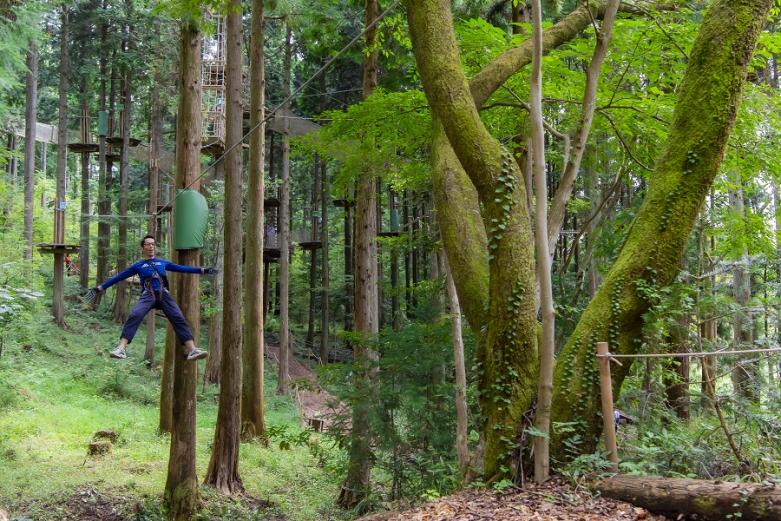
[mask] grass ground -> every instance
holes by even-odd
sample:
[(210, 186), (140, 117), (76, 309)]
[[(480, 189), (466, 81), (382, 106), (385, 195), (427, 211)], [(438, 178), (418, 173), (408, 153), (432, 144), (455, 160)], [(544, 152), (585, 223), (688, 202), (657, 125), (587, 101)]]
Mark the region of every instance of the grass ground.
[[(115, 345), (119, 327), (99, 312), (87, 312), (72, 301), (67, 307), (68, 332), (55, 327), (43, 305), (24, 323), (5, 333), (5, 346), (0, 357), (0, 509), (20, 519), (40, 520), (109, 518), (106, 514), (80, 512), (74, 505), (109, 502), (117, 513), (116, 519), (160, 519), (168, 459), (169, 437), (158, 433), (159, 371), (149, 371), (140, 358), (145, 336), (143, 326), (126, 362), (110, 359), (107, 352)], [(326, 457), (307, 446), (296, 446), (282, 451), (273, 439), (268, 448), (257, 443), (241, 444), (240, 471), (248, 497), (241, 501), (229, 501), (202, 487), (202, 519), (282, 519), (298, 521), (347, 519), (333, 504), (338, 491), (337, 475), (329, 469), (329, 462), (341, 457), (322, 440)], [(197, 418), (197, 464), (199, 479), (206, 472), (217, 413), (217, 388), (199, 386)], [(274, 395), (274, 370), (266, 371), (266, 423), (286, 440), (301, 431), (300, 421), (292, 400)], [(119, 436), (109, 455), (88, 458), (87, 446), (96, 430), (111, 429)], [(164, 327), (158, 326), (157, 359), (162, 359)]]

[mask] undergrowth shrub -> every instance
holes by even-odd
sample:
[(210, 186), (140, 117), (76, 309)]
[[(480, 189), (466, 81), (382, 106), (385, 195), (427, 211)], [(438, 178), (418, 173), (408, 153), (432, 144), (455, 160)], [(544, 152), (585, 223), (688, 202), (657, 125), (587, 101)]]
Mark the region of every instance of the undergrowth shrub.
[[(443, 315), (441, 306), (432, 296), (435, 292), (433, 285), (427, 293), (423, 284), (416, 311), (416, 321), (408, 323), (399, 331), (385, 328), (371, 347), (380, 353), (377, 375), (370, 392), (358, 395), (352, 384), (352, 374), (366, 369), (353, 364), (331, 365), (323, 368), (321, 378), (342, 402), (351, 405), (369, 401), (371, 435), (373, 442), (373, 472), (379, 497), (367, 498), (373, 504), (380, 500), (394, 501), (404, 498), (433, 497), (450, 493), (460, 484), (455, 452), (455, 421), (453, 348), (449, 316)], [(347, 407), (329, 432), (342, 448), (350, 447), (351, 407)], [(466, 360), (471, 359), (474, 341), (465, 330)], [(474, 393), (468, 393), (472, 400), (471, 407), (475, 411)], [(360, 505), (363, 512), (373, 505)], [(471, 421), (480, 422), (471, 415)]]

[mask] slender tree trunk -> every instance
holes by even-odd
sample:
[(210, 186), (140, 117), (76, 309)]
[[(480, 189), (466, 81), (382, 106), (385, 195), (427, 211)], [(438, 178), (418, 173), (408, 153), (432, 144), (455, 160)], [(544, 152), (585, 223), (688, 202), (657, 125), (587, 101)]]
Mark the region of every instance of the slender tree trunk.
[(264, 367), (263, 276), (264, 190), (265, 125), (260, 123), (264, 120), (264, 92), (265, 88), (263, 43), (264, 39), (264, 21), (263, 0), (254, 0), (252, 4), (252, 23), (250, 43), (250, 128), (256, 129), (250, 138), (248, 169), (248, 210), (244, 306), (245, 310), (241, 410), (242, 436), (246, 439), (252, 439), (265, 434), (264, 413)]
[[(390, 254), (391, 288), (391, 310), (392, 314), (391, 321), (393, 330), (398, 332), (401, 328), (400, 297), (399, 292), (399, 253), (398, 248), (395, 244), (391, 250)], [(391, 215), (391, 226), (397, 228), (390, 231), (398, 232), (398, 216), (396, 195), (392, 188), (389, 192), (389, 204)]]
[[(65, 240), (65, 212), (66, 201), (65, 184), (67, 153), (67, 96), (69, 67), (68, 44), (68, 25), (69, 9), (65, 4), (62, 8), (60, 34), (59, 96), (58, 139), (56, 193), (54, 212), (54, 244), (63, 244)], [(63, 274), (64, 262), (64, 253), (54, 253), (53, 280), (53, 301), (52, 310), (55, 323), (60, 327), (65, 327), (64, 314)]]
[[(90, 213), (90, 195), (89, 191), (90, 171), (90, 166), (89, 153), (81, 153), (81, 198), (80, 235), (79, 275), (80, 285), (83, 291), (89, 287), (90, 259), (90, 223), (89, 219)], [(87, 117), (89, 108), (86, 87), (86, 80), (82, 80), (80, 91), (81, 99), (81, 112), (82, 116), (81, 127), (81, 142), (86, 144), (89, 140), (89, 126)]]
[(456, 450), (459, 472), (462, 480), (466, 478), (470, 470), (469, 466), (470, 462), (468, 443), (468, 410), (466, 398), (467, 383), (461, 321), (461, 310), (453, 278), (446, 260), (447, 292), (449, 300), (453, 341), (455, 374), (456, 436)]
[(28, 46), (27, 59), (26, 93), (25, 130), (24, 171), (24, 238), (25, 242), (24, 259), (32, 259), (33, 237), (33, 199), (35, 184), (35, 160), (37, 109), (38, 50), (35, 42), (31, 40)]
[[(353, 344), (354, 363), (353, 384), (357, 398), (352, 405), (352, 426), (347, 474), (339, 495), (338, 504), (344, 508), (353, 508), (370, 493), (371, 452), (372, 438), (369, 415), (372, 405), (373, 381), (376, 377), (378, 353), (370, 347), (370, 342), (378, 334), (377, 252), (376, 173), (366, 168), (359, 176), (356, 195), (356, 228), (354, 261), (355, 273), (354, 296), (355, 330), (363, 339)], [(366, 53), (363, 65), (363, 99), (368, 98), (378, 85), (378, 73), (379, 51), (375, 48), (376, 36), (376, 26), (366, 31)], [(375, 0), (365, 0), (365, 27), (371, 25), (379, 14), (379, 2)]]
[[(120, 92), (123, 107), (120, 113), (120, 121), (122, 142), (120, 156), (120, 185), (119, 208), (118, 241), (117, 272), (124, 270), (128, 265), (127, 236), (127, 226), (129, 183), (129, 147), (131, 112), (131, 73), (129, 68), (122, 73)], [(123, 281), (117, 284), (116, 298), (114, 309), (114, 320), (121, 323), (127, 319), (127, 303), (128, 299), (126, 282)]]
[[(753, 341), (752, 323), (753, 319), (750, 311), (751, 287), (750, 263), (747, 245), (743, 244), (739, 260), (734, 264), (733, 275), (733, 296), (738, 309), (734, 316), (733, 329), (733, 346), (735, 350), (751, 348)], [(757, 370), (753, 360), (743, 358), (735, 362), (732, 371), (732, 380), (735, 394), (745, 399), (756, 401), (760, 398), (756, 386)], [(739, 172), (733, 172), (732, 182), (735, 189), (730, 191), (730, 197), (734, 211), (740, 220), (745, 221), (746, 217), (743, 183)]]
[[(314, 352), (315, 323), (317, 292), (316, 288), (317, 280), (317, 268), (318, 262), (316, 249), (311, 250), (309, 271), (308, 320), (306, 345)], [(319, 240), (320, 232), (320, 223), (318, 218), (319, 210), (319, 201), (322, 190), (320, 177), (321, 173), (319, 157), (316, 155), (313, 160), (312, 168), (313, 174), (312, 192), (310, 201), (311, 207), (311, 217), (310, 221), (311, 233), (311, 240)]]
[[(147, 228), (147, 233), (157, 237), (157, 209), (159, 205), (159, 163), (162, 144), (162, 120), (159, 85), (164, 81), (157, 66), (154, 73), (154, 83), (151, 89), (150, 153), (149, 175), (148, 179), (149, 193), (148, 213), (149, 217)], [(144, 359), (151, 369), (154, 365), (155, 329), (156, 314), (153, 309), (147, 316), (146, 345)]]
[[(224, 256), (223, 237), (215, 237), (216, 246), (215, 248), (217, 273), (213, 278), (212, 290), (215, 303), (219, 306), (211, 315), (209, 321), (209, 337), (208, 342), (209, 354), (204, 374), (204, 378), (207, 383), (214, 384), (220, 384), (220, 372), (222, 356), (223, 310), (223, 298)], [(215, 204), (214, 210), (215, 218), (215, 229), (221, 234), (223, 230), (224, 208), (224, 201), (221, 200)], [(215, 179), (224, 179), (224, 163), (220, 162), (215, 167)]]
[[(689, 420), (689, 358), (676, 358), (669, 359), (667, 366), (669, 370), (668, 375), (664, 380), (668, 406), (674, 411), (678, 418), (685, 421)], [(689, 315), (684, 315), (679, 320), (677, 325), (670, 335), (670, 348), (672, 352), (689, 352), (688, 332), (689, 324)]]
[(353, 277), (353, 267), (352, 220), (352, 201), (347, 201), (344, 208), (344, 270), (345, 288), (344, 311), (344, 331), (353, 331), (353, 288), (354, 284)]
[[(170, 419), (171, 441), (165, 492), (165, 498), (169, 511), (169, 519), (179, 521), (190, 520), (198, 506), (198, 491), (196, 469), (196, 404), (197, 364), (184, 360), (180, 347), (174, 344), (173, 333), (169, 325), (167, 334), (164, 373), (172, 367), (173, 377), (172, 389), (161, 398), (161, 431), (168, 412), (164, 407), (167, 394), (171, 399)], [(199, 191), (201, 132), (201, 34), (199, 28), (191, 21), (183, 21), (181, 27), (180, 71), (178, 90), (180, 94), (177, 118), (176, 147), (176, 186), (182, 190), (186, 186)], [(178, 276), (176, 282), (176, 298), (186, 319), (192, 328), (194, 337), (198, 342), (200, 321), (199, 282), (197, 277)], [(186, 265), (197, 265), (199, 252), (195, 250), (181, 250), (175, 256), (175, 262)]]
[(327, 364), (329, 356), (330, 330), (329, 274), (329, 239), (328, 235), (329, 229), (329, 224), (328, 213), (330, 197), (329, 185), (327, 175), (327, 164), (321, 157), (319, 165), (321, 172), (322, 185), (321, 206), (321, 235), (322, 247), (321, 270), (322, 278), (321, 301), (321, 329), (320, 352), (320, 360), (321, 364)]
[[(112, 131), (111, 113), (107, 112), (106, 81), (108, 70), (106, 54), (106, 44), (108, 28), (106, 23), (102, 21), (100, 32), (101, 38), (99, 66), (100, 72), (99, 114), (99, 161), (98, 228), (97, 269), (96, 278), (98, 282), (108, 279), (108, 254), (110, 247), (110, 224), (107, 219), (111, 209), (111, 200), (109, 194), (113, 165), (109, 166), (107, 159), (107, 150), (106, 137)], [(109, 78), (111, 85), (111, 105), (113, 110), (113, 79)], [(106, 8), (106, 0), (104, 0), (103, 8)], [(105, 117), (104, 125), (100, 122)], [(100, 302), (96, 298), (96, 305)], [(99, 300), (102, 294), (98, 294)]]
[(596, 106), (596, 97), (601, 67), (606, 55), (612, 35), (613, 26), (619, 6), (621, 0), (607, 0), (602, 26), (598, 34), (597, 41), (591, 61), (588, 67), (579, 127), (572, 144), (571, 152), (567, 154), (567, 162), (558, 187), (555, 192), (550, 211), (548, 233), (549, 250), (553, 250), (566, 216), (566, 206), (571, 197), (572, 191), (578, 174), (593, 120), (593, 116)]
[(18, 146), (16, 134), (12, 131), (8, 137), (8, 149), (11, 153), (7, 166), (7, 172), (12, 184), (12, 188), (15, 192), (18, 188), (18, 162), (16, 154)]
[(230, 0), (226, 20), (226, 69), (225, 200), (233, 204), (226, 204), (224, 224), (225, 263), (223, 305), (223, 337), (219, 405), (214, 441), (208, 468), (204, 482), (226, 495), (243, 491), (243, 486), (239, 473), (239, 455), (241, 420), (240, 403), (241, 399), (242, 313), (242, 216), (241, 205), (237, 203), (242, 200), (242, 125), (243, 113), (241, 93), (242, 89), (242, 0)]
[[(286, 394), (288, 390), (290, 345), (289, 318), (289, 275), (290, 257), (289, 253), (290, 241), (290, 219), (289, 200), (290, 182), (289, 178), (290, 160), (290, 142), (287, 130), (289, 123), (285, 120), (285, 132), (282, 139), (282, 166), (279, 215), (280, 227), (279, 233), (280, 247), (280, 256), (278, 278), (280, 290), (279, 301), (280, 314), (279, 357), (277, 394)], [(291, 71), (291, 28), (286, 23), (283, 94), (286, 98), (290, 95)]]
[(540, 366), (535, 423), (536, 428), (545, 435), (534, 436), (534, 478), (537, 483), (542, 483), (548, 479), (550, 471), (549, 441), (550, 423), (550, 410), (555, 343), (555, 316), (551, 280), (551, 265), (548, 240), (547, 189), (547, 181), (545, 169), (545, 140), (542, 111), (542, 16), (540, 0), (532, 0), (532, 27), (533, 53), (530, 90), (530, 110), (532, 167), (536, 201), (535, 205), (537, 278), (540, 288), (540, 305), (543, 327), (542, 342), (539, 348), (540, 358)]
[[(598, 380), (591, 369), (595, 364), (594, 352), (596, 340), (608, 339), (612, 353), (634, 353), (640, 344), (635, 340), (642, 336), (643, 317), (650, 305), (637, 281), (647, 281), (660, 288), (667, 285), (679, 271), (682, 255), (695, 221), (721, 163), (726, 145), (734, 123), (746, 73), (746, 67), (771, 4), (771, 0), (753, 1), (716, 0), (707, 12), (691, 53), (688, 68), (681, 86), (668, 140), (656, 164), (655, 175), (616, 262), (595, 297), (589, 304), (559, 357), (556, 368), (553, 408), (553, 421), (578, 421), (578, 433), (583, 440), (582, 451), (592, 451), (600, 432)], [(625, 364), (612, 373), (614, 394), (618, 396), (624, 379), (632, 364)], [(554, 433), (552, 444), (554, 455), (565, 457), (562, 435)]]

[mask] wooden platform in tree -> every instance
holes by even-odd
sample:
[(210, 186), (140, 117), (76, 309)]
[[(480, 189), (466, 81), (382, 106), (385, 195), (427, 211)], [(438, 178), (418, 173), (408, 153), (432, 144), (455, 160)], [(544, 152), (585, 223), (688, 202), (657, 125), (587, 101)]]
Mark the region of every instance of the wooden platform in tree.
[(279, 248), (264, 248), (263, 253), (263, 261), (267, 263), (278, 262), (281, 255)]
[(280, 206), (280, 202), (278, 198), (272, 197), (270, 198), (265, 198), (264, 201), (264, 208), (275, 208)]
[(157, 208), (156, 213), (158, 214), (166, 212), (171, 212), (172, 210), (172, 206), (169, 202), (169, 204), (163, 205), (158, 205)]
[(380, 232), (376, 235), (379, 237), (397, 237), (401, 235), (401, 231), (382, 231), (384, 232)]
[(297, 243), (299, 247), (305, 250), (316, 250), (322, 248), (322, 241), (318, 240), (310, 240), (308, 241), (302, 241)]
[(39, 251), (43, 254), (65, 254), (78, 253), (80, 249), (80, 245), (76, 244), (64, 244), (44, 243), (40, 243), (36, 245)]
[(202, 140), (201, 148), (201, 152), (208, 155), (216, 158), (222, 155), (225, 147), (222, 139), (215, 137), (209, 137)]
[(355, 206), (355, 202), (347, 199), (335, 199), (332, 204), (336, 207), (343, 207), (341, 208), (353, 207)]
[[(106, 137), (106, 141), (109, 145), (116, 146), (121, 146), (123, 141), (122, 137), (116, 136)], [(140, 145), (141, 141), (140, 139), (130, 137), (129, 140), (129, 147), (136, 147)]]
[(93, 153), (99, 151), (99, 145), (94, 143), (68, 143), (68, 149), (73, 152), (80, 153)]

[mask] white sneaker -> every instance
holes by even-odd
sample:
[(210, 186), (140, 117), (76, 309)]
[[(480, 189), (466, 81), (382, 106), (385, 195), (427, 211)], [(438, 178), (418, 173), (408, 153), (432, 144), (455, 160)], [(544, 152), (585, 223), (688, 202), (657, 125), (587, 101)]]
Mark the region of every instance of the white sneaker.
[(194, 347), (190, 352), (186, 354), (186, 360), (191, 361), (200, 359), (205, 358), (209, 355), (207, 352), (196, 347)]
[(126, 359), (127, 355), (124, 348), (120, 345), (119, 346), (109, 353), (112, 358), (121, 359)]

